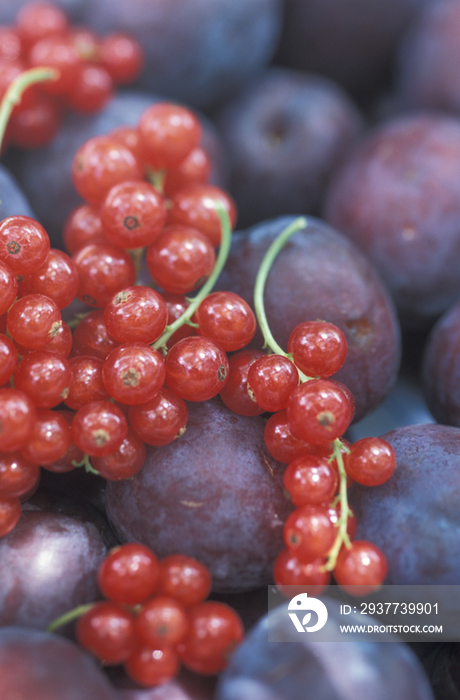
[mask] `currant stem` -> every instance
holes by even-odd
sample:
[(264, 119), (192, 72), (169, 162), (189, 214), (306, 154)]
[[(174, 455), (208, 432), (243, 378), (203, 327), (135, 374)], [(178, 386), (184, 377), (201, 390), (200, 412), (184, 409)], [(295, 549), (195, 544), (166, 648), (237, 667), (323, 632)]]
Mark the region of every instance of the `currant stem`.
[(30, 86), (35, 83), (51, 80), (56, 80), (59, 76), (59, 71), (48, 67), (37, 67), (22, 72), (8, 87), (0, 104), (0, 147), (1, 147), (8, 122), (15, 105), (19, 103), (22, 97), (23, 92)]
[(70, 611), (65, 613), (50, 623), (47, 628), (47, 631), (52, 632), (70, 622), (80, 617), (93, 607), (96, 603), (90, 603), (78, 606)]
[(76, 467), (84, 467), (86, 472), (92, 473), (99, 476), (99, 472), (92, 466), (89, 455), (85, 453), (83, 459), (79, 462), (72, 462), (75, 468)]
[(169, 339), (184, 323), (188, 323), (204, 298), (211, 292), (226, 262), (229, 253), (231, 241), (231, 224), (226, 210), (220, 202), (215, 201), (214, 205), (220, 219), (222, 235), (222, 239), (215, 265), (210, 276), (182, 315), (171, 324), (167, 326), (165, 330), (158, 340), (153, 343), (152, 347), (157, 350), (165, 346)]
[(339, 473), (339, 492), (338, 499), (341, 509), (338, 521), (338, 530), (336, 538), (333, 545), (328, 554), (327, 562), (323, 568), (327, 571), (332, 571), (335, 567), (338, 555), (343, 543), (349, 549), (351, 545), (347, 530), (347, 525), (350, 512), (348, 505), (347, 486), (347, 475), (345, 470), (342, 452), (342, 443), (339, 437), (333, 441), (333, 455), (336, 461)]

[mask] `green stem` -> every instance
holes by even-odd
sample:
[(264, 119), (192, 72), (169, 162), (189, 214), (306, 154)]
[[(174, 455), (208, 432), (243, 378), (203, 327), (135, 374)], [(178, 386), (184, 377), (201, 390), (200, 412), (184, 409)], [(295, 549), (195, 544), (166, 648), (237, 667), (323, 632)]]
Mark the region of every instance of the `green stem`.
[(99, 472), (95, 469), (94, 468), (90, 460), (90, 459), (89, 455), (85, 453), (83, 459), (79, 462), (72, 462), (75, 468), (80, 467), (84, 467), (86, 472), (95, 474), (95, 475), (99, 476)]
[(70, 611), (67, 612), (62, 615), (49, 624), (46, 631), (54, 632), (55, 630), (80, 617), (93, 607), (96, 603), (91, 603), (78, 606)]
[(156, 341), (152, 345), (154, 349), (159, 349), (166, 346), (168, 340), (182, 325), (190, 320), (202, 301), (212, 290), (226, 262), (230, 248), (231, 240), (231, 224), (226, 210), (220, 202), (216, 201), (214, 204), (220, 220), (222, 232), (222, 238), (216, 263), (210, 276), (182, 315), (171, 324), (167, 326), (161, 337)]
[(43, 67), (38, 67), (24, 71), (8, 86), (0, 105), (0, 148), (3, 141), (6, 128), (12, 112), (14, 108), (21, 100), (23, 92), (30, 86), (35, 83), (51, 80), (56, 80), (59, 76), (59, 71), (51, 68)]
[(348, 549), (351, 546), (349, 537), (347, 533), (347, 528), (348, 518), (351, 513), (348, 505), (347, 484), (347, 475), (345, 470), (342, 452), (342, 443), (339, 437), (333, 441), (333, 455), (337, 464), (339, 475), (339, 500), (341, 509), (338, 521), (338, 530), (336, 538), (333, 545), (328, 554), (327, 562), (323, 568), (327, 571), (332, 571), (335, 567), (339, 552), (343, 543)]

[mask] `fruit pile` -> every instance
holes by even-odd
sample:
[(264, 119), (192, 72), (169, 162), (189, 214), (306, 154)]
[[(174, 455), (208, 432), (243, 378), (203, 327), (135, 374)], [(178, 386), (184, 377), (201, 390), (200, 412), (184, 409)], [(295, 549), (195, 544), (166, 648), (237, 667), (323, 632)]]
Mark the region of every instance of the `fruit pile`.
[(4, 96), (8, 88), (26, 69), (39, 68), (52, 69), (46, 73), (48, 80), (28, 88), (13, 111), (7, 130), (7, 142), (23, 148), (32, 148), (42, 146), (50, 142), (59, 129), (63, 111), (72, 110), (82, 113), (92, 113), (104, 107), (112, 95), (116, 86), (132, 82), (139, 76), (143, 63), (143, 52), (138, 42), (127, 34), (113, 32), (102, 38), (87, 27), (72, 27), (62, 8), (50, 2), (37, 1), (26, 4), (19, 10), (15, 24), (11, 26), (4, 25), (0, 26), (0, 99)]
[(207, 568), (192, 558), (179, 554), (173, 554), (159, 561), (150, 549), (140, 544), (127, 544), (114, 549), (103, 559), (98, 570), (98, 586), (106, 600), (75, 609), (50, 625), (50, 629), (56, 629), (73, 617), (78, 617), (76, 632), (78, 642), (106, 665), (123, 664), (128, 675), (137, 683), (147, 687), (165, 683), (177, 675), (181, 663), (187, 668), (199, 674), (215, 674), (225, 668), (230, 655), (243, 637), (243, 627), (239, 616), (227, 605), (213, 601), (205, 601), (211, 590), (211, 578)]

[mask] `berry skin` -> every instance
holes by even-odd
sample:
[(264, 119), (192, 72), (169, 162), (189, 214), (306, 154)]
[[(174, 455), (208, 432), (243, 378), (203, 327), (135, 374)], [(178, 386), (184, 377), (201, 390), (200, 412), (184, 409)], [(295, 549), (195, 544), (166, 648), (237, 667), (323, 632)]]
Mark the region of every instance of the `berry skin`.
[(275, 561), (273, 570), (274, 580), (277, 585), (287, 596), (291, 598), (300, 593), (307, 592), (309, 595), (316, 596), (321, 594), (329, 583), (331, 579), (331, 575), (329, 571), (324, 571), (325, 559), (319, 558), (312, 561), (304, 562), (300, 560), (289, 550), (285, 549), (278, 556)]
[(392, 446), (380, 438), (370, 437), (359, 440), (350, 447), (350, 453), (346, 455), (344, 460), (346, 472), (352, 477), (352, 479), (365, 486), (376, 486), (384, 483), (390, 478), (396, 467), (396, 457)]
[(7, 324), (8, 331), (15, 342), (30, 349), (40, 349), (46, 346), (58, 332), (62, 323), (60, 309), (52, 299), (42, 294), (29, 294), (17, 300), (8, 313)]
[(143, 605), (136, 619), (135, 627), (137, 635), (142, 643), (153, 648), (157, 648), (161, 649), (167, 647), (175, 646), (182, 641), (186, 634), (189, 626), (186, 611), (182, 605), (174, 598), (158, 595)]
[(197, 334), (210, 338), (220, 346), (226, 352), (240, 350), (252, 340), (256, 330), (256, 321), (254, 313), (247, 303), (238, 295), (232, 292), (214, 292), (206, 297), (199, 306), (195, 314), (194, 319), (198, 324)]
[(76, 265), (72, 259), (62, 251), (55, 249), (50, 249), (47, 259), (39, 269), (28, 275), (24, 275), (19, 284), (19, 289), (21, 296), (32, 293), (39, 293), (52, 298), (61, 310), (69, 305), (74, 299), (77, 293), (79, 284), (79, 278)]
[(195, 229), (179, 225), (167, 226), (158, 238), (147, 248), (146, 261), (149, 272), (158, 285), (167, 292), (178, 294), (185, 294), (195, 290), (202, 286), (213, 270), (215, 263), (215, 251), (208, 238)]
[(158, 102), (149, 107), (142, 114), (138, 126), (145, 160), (148, 165), (155, 170), (177, 167), (181, 162), (192, 150), (198, 146), (201, 138), (201, 126), (196, 116), (188, 109), (174, 104)]
[(166, 374), (165, 364), (161, 355), (149, 345), (142, 343), (132, 343), (116, 347), (105, 360), (102, 369), (102, 377), (104, 385), (108, 392), (115, 400), (127, 405), (137, 405), (146, 403), (155, 397), (163, 386)]
[(0, 454), (0, 496), (16, 497), (20, 497), (28, 493), (35, 485), (39, 477), (39, 467), (29, 461), (19, 452), (14, 453)]
[(0, 315), (6, 313), (16, 299), (18, 288), (17, 280), (15, 275), (9, 266), (4, 262), (0, 260)]
[(145, 602), (156, 592), (159, 575), (159, 566), (157, 558), (149, 548), (141, 544), (132, 543), (123, 545), (112, 550), (104, 559), (100, 565), (98, 572), (98, 585), (103, 595), (110, 600), (120, 604), (133, 605)]
[(267, 411), (275, 412), (285, 409), (289, 398), (293, 391), (298, 386), (299, 380), (298, 371), (294, 364), (287, 358), (280, 355), (272, 354), (258, 359), (251, 366), (248, 372), (248, 393), (260, 407)]
[(219, 202), (227, 212), (232, 230), (236, 224), (237, 217), (236, 206), (231, 197), (221, 189), (212, 185), (204, 184), (195, 184), (179, 191), (173, 198), (168, 213), (168, 224), (179, 224), (197, 229), (206, 236), (214, 247), (219, 247), (221, 240), (221, 225), (219, 216), (214, 203)]
[(133, 430), (130, 427), (126, 436), (117, 450), (103, 457), (93, 457), (92, 462), (93, 466), (103, 478), (113, 481), (131, 478), (141, 470), (145, 462), (146, 456), (146, 450), (145, 443), (136, 436)]
[(153, 399), (143, 404), (129, 406), (128, 415), (130, 425), (137, 436), (148, 445), (155, 446), (163, 446), (170, 443), (185, 432), (188, 416), (188, 410), (184, 400), (164, 386)]
[(61, 412), (45, 409), (37, 410), (37, 416), (27, 441), (21, 452), (24, 457), (32, 463), (43, 466), (50, 464), (60, 459), (66, 454), (72, 443), (72, 438), (69, 423)]
[(78, 619), (76, 627), (76, 636), (79, 643), (105, 664), (120, 664), (127, 660), (136, 649), (137, 641), (134, 629), (134, 619), (133, 615), (119, 606), (111, 602), (104, 601), (96, 603)]
[(314, 452), (315, 447), (309, 443), (293, 435), (289, 423), (286, 410), (282, 410), (272, 415), (268, 420), (265, 427), (264, 435), (265, 443), (269, 452), (276, 460), (287, 464), (304, 454), (310, 454)]
[(243, 626), (239, 617), (232, 608), (220, 602), (209, 601), (193, 606), (189, 611), (190, 630), (185, 640), (178, 648), (180, 659), (186, 667), (196, 673), (207, 675), (213, 675), (223, 670), (227, 665), (230, 657), (238, 644), (242, 641), (244, 634)]
[(92, 311), (81, 320), (74, 331), (73, 350), (73, 355), (90, 355), (104, 360), (111, 351), (120, 344), (108, 333), (104, 320), (104, 311), (100, 309)]
[(126, 249), (133, 249), (150, 245), (161, 233), (166, 222), (167, 209), (163, 198), (147, 181), (123, 181), (110, 189), (100, 209), (101, 222), (104, 235), (111, 243)]
[(140, 165), (131, 151), (120, 143), (107, 136), (96, 136), (84, 143), (77, 151), (74, 157), (72, 167), (72, 179), (76, 190), (89, 204), (99, 205), (113, 186), (127, 180), (141, 180), (142, 176)]
[(290, 463), (284, 474), (284, 486), (290, 495), (293, 502), (296, 506), (309, 505), (318, 505), (331, 502), (338, 489), (338, 474), (333, 465), (329, 463), (328, 458), (312, 455), (303, 455)]
[(0, 260), (7, 264), (14, 274), (21, 275), (33, 273), (46, 261), (50, 248), (49, 238), (44, 228), (36, 221), (30, 217), (17, 215), (3, 219), (0, 223)]
[(290, 396), (286, 407), (288, 419), (292, 433), (299, 438), (316, 445), (326, 444), (339, 437), (345, 432), (349, 425), (352, 417), (352, 408), (348, 399), (344, 392), (330, 381), (323, 379), (307, 381), (295, 389)]
[(96, 401), (108, 399), (109, 395), (104, 386), (102, 378), (103, 359), (89, 355), (78, 355), (71, 358), (69, 361), (71, 372), (71, 377), (68, 395), (63, 401), (68, 407), (74, 410), (78, 410), (91, 401)]
[(308, 505), (299, 508), (289, 515), (285, 523), (283, 533), (286, 547), (302, 561), (307, 562), (325, 556), (333, 544), (336, 536), (336, 531), (328, 514), (327, 508), (323, 506), (312, 506)]
[(258, 406), (256, 402), (252, 400), (248, 394), (247, 387), (247, 377), (250, 366), (258, 359), (265, 356), (264, 352), (257, 350), (242, 350), (235, 353), (229, 357), (229, 376), (225, 386), (219, 394), (221, 399), (228, 408), (239, 415), (250, 416), (255, 416), (263, 413), (264, 409)]
[(108, 300), (104, 312), (104, 320), (108, 333), (120, 343), (140, 342), (150, 344), (159, 338), (165, 329), (168, 318), (168, 312), (166, 304), (162, 297), (154, 290), (145, 286), (138, 285), (125, 288), (120, 290)]
[(20, 498), (0, 495), (0, 537), (3, 537), (13, 530), (20, 518), (21, 514), (21, 503), (19, 499)]
[(209, 570), (202, 564), (195, 559), (181, 554), (172, 554), (162, 559), (160, 563), (158, 589), (158, 594), (174, 598), (187, 608), (193, 605), (200, 603), (205, 600), (211, 591), (212, 582)]
[(22, 448), (29, 437), (36, 419), (36, 409), (31, 399), (23, 392), (17, 389), (4, 388), (0, 390), (0, 452), (14, 452)]
[(229, 366), (228, 359), (225, 353), (218, 345), (208, 338), (197, 336), (191, 336), (178, 341), (168, 352), (165, 363), (166, 369), (166, 383), (173, 392), (185, 400), (192, 401), (205, 401), (217, 395), (224, 388), (229, 372)]
[(144, 61), (143, 51), (141, 45), (133, 37), (120, 33), (112, 33), (102, 39), (100, 43), (100, 58), (103, 65), (115, 83), (120, 84), (124, 84), (134, 81), (140, 74)]
[(116, 406), (108, 401), (94, 401), (85, 405), (77, 411), (72, 423), (72, 437), (75, 445), (90, 456), (104, 456), (113, 452), (120, 446), (128, 431), (127, 421), (121, 410)]
[(18, 354), (14, 344), (5, 334), (0, 334), (0, 386), (3, 386), (12, 376), (15, 370), (18, 360)]
[(63, 236), (63, 241), (66, 249), (72, 256), (81, 248), (90, 243), (100, 243), (105, 241), (102, 230), (102, 226), (98, 208), (87, 204), (83, 204), (73, 210), (67, 219), (64, 225)]
[(37, 408), (51, 408), (57, 405), (67, 398), (71, 379), (71, 368), (67, 360), (52, 352), (37, 350), (27, 354), (19, 363), (15, 372), (14, 379), (16, 388), (25, 392), (32, 400)]
[(108, 243), (89, 244), (78, 250), (73, 259), (77, 268), (80, 282), (77, 294), (78, 298), (90, 306), (104, 308), (115, 293), (135, 283), (136, 272), (133, 260), (127, 252), (107, 242)]
[(168, 647), (161, 649), (153, 648), (149, 646), (139, 646), (126, 662), (124, 666), (127, 674), (139, 685), (147, 687), (155, 686), (164, 684), (175, 677), (179, 670), (179, 660), (175, 651)]
[(387, 573), (387, 563), (384, 554), (372, 543), (361, 540), (354, 540), (348, 550), (344, 545), (339, 553), (334, 571), (334, 577), (340, 586), (353, 595), (366, 595), (380, 586), (383, 582)]
[(163, 188), (165, 195), (169, 198), (174, 197), (177, 193), (191, 185), (203, 184), (207, 183), (211, 175), (212, 169), (212, 163), (209, 155), (203, 148), (197, 147), (191, 151), (185, 159), (176, 168), (168, 169), (163, 184)]
[(288, 352), (293, 355), (293, 361), (300, 370), (308, 376), (328, 377), (337, 372), (345, 361), (347, 350), (347, 343), (346, 338), (342, 331), (335, 325), (324, 321), (309, 321), (300, 324), (294, 328), (289, 337), (288, 344)]

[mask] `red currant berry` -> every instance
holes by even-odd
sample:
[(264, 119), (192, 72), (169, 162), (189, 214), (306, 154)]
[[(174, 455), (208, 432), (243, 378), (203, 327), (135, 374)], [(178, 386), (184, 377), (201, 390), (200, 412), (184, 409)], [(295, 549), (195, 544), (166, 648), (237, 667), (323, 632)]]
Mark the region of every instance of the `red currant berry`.
[(178, 648), (180, 658), (183, 664), (193, 672), (205, 675), (213, 675), (218, 673), (226, 667), (233, 652), (243, 638), (244, 632), (242, 623), (236, 612), (231, 608), (223, 603), (212, 601), (208, 601), (194, 606), (189, 610), (189, 633), (184, 641)]
[(252, 364), (248, 372), (248, 393), (260, 407), (267, 411), (276, 412), (286, 408), (288, 400), (294, 389), (298, 386), (299, 380), (298, 370), (289, 359), (280, 355), (273, 354), (264, 356)]
[(72, 177), (74, 185), (77, 191), (85, 200), (91, 204), (99, 205), (112, 187), (121, 182), (128, 180), (138, 180), (142, 179), (141, 167), (132, 152), (120, 143), (107, 136), (96, 136), (84, 143), (77, 151), (74, 157), (72, 167)]
[(166, 206), (162, 195), (158, 193), (152, 185), (144, 181), (124, 181), (111, 188), (101, 206), (100, 213), (104, 235), (113, 244), (126, 249), (133, 249), (150, 245), (162, 233), (166, 220)]
[(19, 452), (13, 453), (0, 453), (0, 496), (20, 497), (28, 493), (35, 485), (39, 478), (39, 466), (30, 462)]
[(99, 212), (99, 208), (87, 204), (83, 204), (73, 210), (67, 219), (64, 225), (63, 236), (63, 240), (65, 247), (71, 255), (75, 254), (78, 250), (90, 243), (101, 243), (105, 241)]
[(296, 506), (311, 505), (317, 505), (330, 502), (336, 493), (338, 486), (338, 471), (329, 463), (327, 458), (313, 455), (303, 455), (290, 463), (284, 474), (284, 486), (290, 495), (293, 502)]
[(185, 607), (197, 604), (205, 600), (211, 591), (212, 581), (208, 568), (194, 558), (180, 554), (173, 554), (166, 557), (160, 561), (159, 573), (158, 594), (161, 595), (171, 597), (178, 601)]
[(16, 388), (22, 391), (30, 397), (37, 408), (51, 408), (57, 405), (67, 398), (71, 380), (71, 367), (66, 359), (52, 352), (37, 350), (27, 354), (19, 363), (15, 372), (14, 379)]
[[(168, 325), (170, 325), (182, 315), (187, 310), (189, 303), (185, 295), (173, 294), (166, 292), (162, 292), (161, 295), (165, 302), (168, 310)], [(166, 345), (169, 350), (177, 341), (189, 336), (196, 335), (196, 331), (194, 327), (186, 323), (178, 328), (168, 340)]]
[(75, 298), (79, 284), (79, 279), (77, 269), (73, 260), (62, 251), (55, 249), (50, 249), (47, 259), (39, 269), (32, 273), (24, 276), (19, 285), (19, 290), (22, 296), (32, 293), (40, 293), (54, 300), (60, 309), (62, 309), (69, 305)]
[(124, 662), (136, 651), (137, 641), (134, 629), (134, 619), (133, 615), (114, 603), (104, 601), (96, 603), (78, 619), (76, 627), (76, 638), (80, 645), (92, 653), (97, 659), (105, 664), (119, 664)]
[(89, 244), (77, 251), (73, 259), (77, 268), (80, 281), (77, 295), (79, 299), (91, 306), (104, 308), (114, 294), (135, 282), (136, 272), (133, 260), (127, 252), (109, 243), (101, 244)]
[(103, 38), (100, 44), (100, 58), (103, 65), (108, 72), (115, 83), (120, 84), (124, 84), (132, 82), (140, 75), (144, 61), (144, 56), (141, 44), (131, 36), (120, 33), (112, 33)]
[[(65, 473), (73, 470), (77, 464), (79, 464), (83, 461), (84, 454), (75, 444), (71, 438), (71, 442), (66, 452), (60, 457), (54, 461), (45, 465), (41, 465), (47, 470), (56, 473)], [(75, 414), (72, 412), (64, 410), (57, 411), (54, 411), (54, 413), (65, 419), (70, 429)]]
[(16, 21), (16, 25), (19, 36), (26, 46), (30, 45), (46, 37), (56, 35), (62, 35), (66, 33), (68, 29), (68, 23), (66, 15), (64, 11), (54, 3), (36, 1), (38, 2), (30, 2), (21, 7), (18, 13)]
[(46, 346), (58, 332), (62, 323), (60, 310), (56, 303), (48, 297), (40, 294), (29, 294), (17, 300), (8, 313), (7, 324), (8, 331), (15, 342), (31, 349), (39, 349)]
[(130, 427), (126, 436), (117, 450), (114, 452), (102, 457), (92, 457), (92, 463), (95, 469), (99, 472), (100, 476), (108, 480), (115, 481), (131, 478), (141, 470), (145, 462), (146, 456), (146, 452), (145, 443), (136, 436), (133, 430)]
[(309, 376), (328, 377), (337, 372), (345, 361), (347, 350), (347, 343), (345, 335), (336, 325), (323, 321), (307, 321), (296, 326), (289, 336), (288, 345), (288, 352), (292, 354), (294, 363), (304, 373)]
[(163, 386), (166, 375), (165, 363), (161, 354), (149, 345), (142, 343), (132, 343), (116, 347), (106, 359), (103, 364), (102, 375), (104, 385), (108, 392), (115, 400), (125, 404), (134, 405), (144, 404), (154, 398), (159, 392)]
[(7, 383), (12, 376), (18, 362), (18, 354), (14, 344), (5, 334), (0, 334), (0, 387)]
[(301, 455), (314, 453), (315, 447), (306, 441), (296, 437), (292, 433), (287, 416), (286, 410), (282, 410), (272, 415), (268, 420), (265, 427), (264, 435), (265, 443), (269, 452), (276, 460), (287, 464)]
[(217, 395), (224, 388), (229, 372), (229, 366), (228, 359), (225, 353), (218, 345), (208, 338), (197, 336), (182, 339), (171, 348), (167, 354), (165, 363), (166, 369), (166, 383), (172, 391), (185, 400), (194, 401), (205, 401)]
[(231, 410), (239, 415), (250, 416), (255, 416), (263, 413), (264, 409), (259, 406), (249, 397), (247, 389), (247, 378), (249, 369), (254, 362), (265, 355), (262, 351), (254, 350), (242, 350), (229, 357), (229, 374), (228, 379), (224, 387), (219, 394), (224, 404)]
[(135, 624), (136, 634), (143, 644), (152, 647), (160, 649), (167, 647), (173, 647), (183, 640), (188, 630), (189, 625), (185, 608), (174, 598), (158, 595), (143, 605), (137, 616)]
[(69, 423), (59, 412), (47, 409), (37, 410), (37, 417), (27, 441), (21, 452), (24, 457), (33, 464), (44, 465), (51, 464), (64, 456), (71, 445), (72, 439)]
[(138, 684), (142, 686), (148, 687), (166, 684), (170, 680), (174, 678), (179, 672), (179, 661), (176, 652), (172, 649), (168, 647), (161, 649), (154, 648), (147, 646), (138, 646), (135, 651), (124, 664), (127, 675)]
[(240, 350), (253, 339), (256, 329), (256, 321), (254, 313), (247, 303), (238, 295), (232, 292), (224, 291), (218, 291), (207, 296), (201, 303), (196, 311), (194, 319), (198, 324), (197, 334), (210, 338), (217, 343), (227, 352)]
[(165, 387), (164, 387), (152, 400), (140, 405), (131, 405), (128, 412), (129, 422), (136, 435), (147, 444), (153, 446), (165, 446), (184, 433), (188, 418), (188, 410), (184, 400)]
[(168, 224), (179, 224), (197, 229), (206, 236), (214, 247), (218, 247), (221, 242), (221, 222), (215, 206), (216, 201), (222, 205), (229, 217), (231, 228), (235, 228), (237, 217), (236, 206), (230, 195), (223, 190), (215, 186), (207, 184), (194, 184), (180, 191), (173, 197), (168, 214)]
[(310, 380), (296, 388), (290, 396), (286, 406), (288, 420), (293, 434), (297, 437), (313, 444), (320, 445), (327, 443), (341, 436), (349, 426), (352, 416), (352, 408), (349, 401), (343, 391), (327, 379)]
[(170, 103), (159, 102), (147, 108), (142, 114), (138, 125), (146, 163), (155, 170), (167, 169), (178, 166), (183, 159), (195, 148), (199, 145), (201, 137), (201, 127), (198, 119), (189, 109)]
[(350, 452), (344, 459), (346, 472), (357, 482), (367, 486), (376, 486), (384, 483), (390, 478), (396, 467), (396, 455), (391, 445), (380, 438), (372, 437), (362, 439), (351, 445)]
[(289, 515), (285, 522), (283, 534), (286, 547), (302, 561), (311, 561), (318, 558), (324, 558), (333, 544), (336, 536), (336, 531), (329, 517), (327, 508), (323, 506), (312, 506), (308, 505), (299, 508)]
[(84, 452), (91, 456), (104, 456), (113, 452), (120, 446), (128, 431), (127, 421), (121, 410), (116, 406), (108, 401), (92, 401), (78, 410), (72, 422), (72, 437), (75, 444)]
[(46, 37), (33, 44), (28, 57), (31, 67), (46, 66), (58, 70), (58, 76), (56, 79), (47, 81), (41, 84), (41, 89), (48, 93), (55, 95), (62, 95), (67, 93), (72, 89), (75, 82), (78, 78), (78, 72), (82, 62), (70, 38), (63, 35), (56, 35)]
[(285, 548), (277, 557), (274, 564), (273, 575), (275, 583), (289, 599), (301, 593), (307, 593), (308, 595), (317, 596), (321, 594), (329, 583), (331, 579), (331, 573), (323, 569), (326, 562), (325, 558), (320, 558), (307, 562), (300, 561), (295, 554)]
[[(356, 535), (357, 527), (357, 520), (352, 509), (348, 505), (348, 507), (352, 514), (348, 514), (347, 521), (347, 526), (346, 531), (350, 540), (353, 540)], [(328, 507), (328, 514), (331, 521), (335, 527), (337, 527), (341, 511), (340, 501), (335, 507), (331, 506)]]
[(20, 518), (21, 514), (21, 501), (16, 497), (0, 495), (0, 537), (3, 537), (13, 530)]
[(166, 304), (161, 296), (154, 290), (149, 287), (139, 285), (122, 289), (109, 299), (104, 312), (104, 321), (110, 335), (121, 343), (135, 342), (152, 343), (160, 337), (166, 327), (168, 316)]
[(17, 389), (3, 388), (0, 391), (0, 452), (15, 452), (23, 447), (31, 433), (36, 417), (36, 409), (31, 399), (23, 392)]
[(30, 149), (42, 147), (48, 145), (58, 133), (62, 120), (61, 108), (56, 98), (41, 93), (37, 93), (33, 101), (17, 107), (11, 117), (7, 134), (14, 145), (23, 149)]
[(70, 408), (74, 410), (78, 410), (88, 403), (94, 401), (106, 400), (110, 396), (103, 383), (102, 375), (103, 359), (88, 355), (78, 355), (71, 358), (69, 362), (71, 373), (71, 377), (68, 394), (64, 399), (64, 403)]
[(215, 254), (214, 249), (208, 239), (201, 233), (195, 229), (178, 225), (166, 227), (158, 238), (147, 248), (146, 263), (152, 277), (162, 289), (168, 292), (178, 294), (184, 294), (200, 288), (210, 275), (215, 265)]
[(107, 104), (113, 95), (113, 82), (111, 77), (107, 70), (102, 66), (88, 63), (81, 63), (74, 78), (74, 81), (66, 93), (66, 102), (70, 108), (83, 114), (91, 114), (100, 110)]
[(110, 600), (121, 604), (134, 605), (145, 602), (156, 592), (159, 575), (159, 566), (157, 558), (149, 548), (139, 543), (129, 543), (113, 549), (104, 559), (98, 568), (98, 585), (103, 595)]
[(163, 185), (163, 191), (168, 198), (174, 197), (180, 191), (192, 185), (205, 184), (208, 182), (212, 171), (212, 163), (209, 155), (204, 149), (198, 146), (192, 150), (180, 164), (175, 168), (167, 170)]
[(14, 274), (21, 275), (29, 274), (36, 271), (46, 261), (50, 248), (50, 243), (48, 235), (43, 227), (36, 221), (28, 216), (17, 215), (3, 219), (0, 223), (0, 260), (7, 264)]
[(81, 320), (74, 331), (73, 350), (74, 355), (90, 355), (104, 360), (112, 350), (120, 344), (108, 333), (104, 320), (104, 312), (102, 309), (90, 312)]
[(10, 267), (4, 262), (0, 260), (0, 315), (6, 313), (12, 305), (16, 298), (18, 290), (18, 286), (16, 276)]
[(349, 549), (343, 546), (338, 556), (334, 572), (334, 577), (340, 586), (353, 595), (366, 595), (379, 587), (383, 582), (387, 573), (387, 563), (384, 555), (379, 548), (369, 542), (361, 540), (354, 540)]

